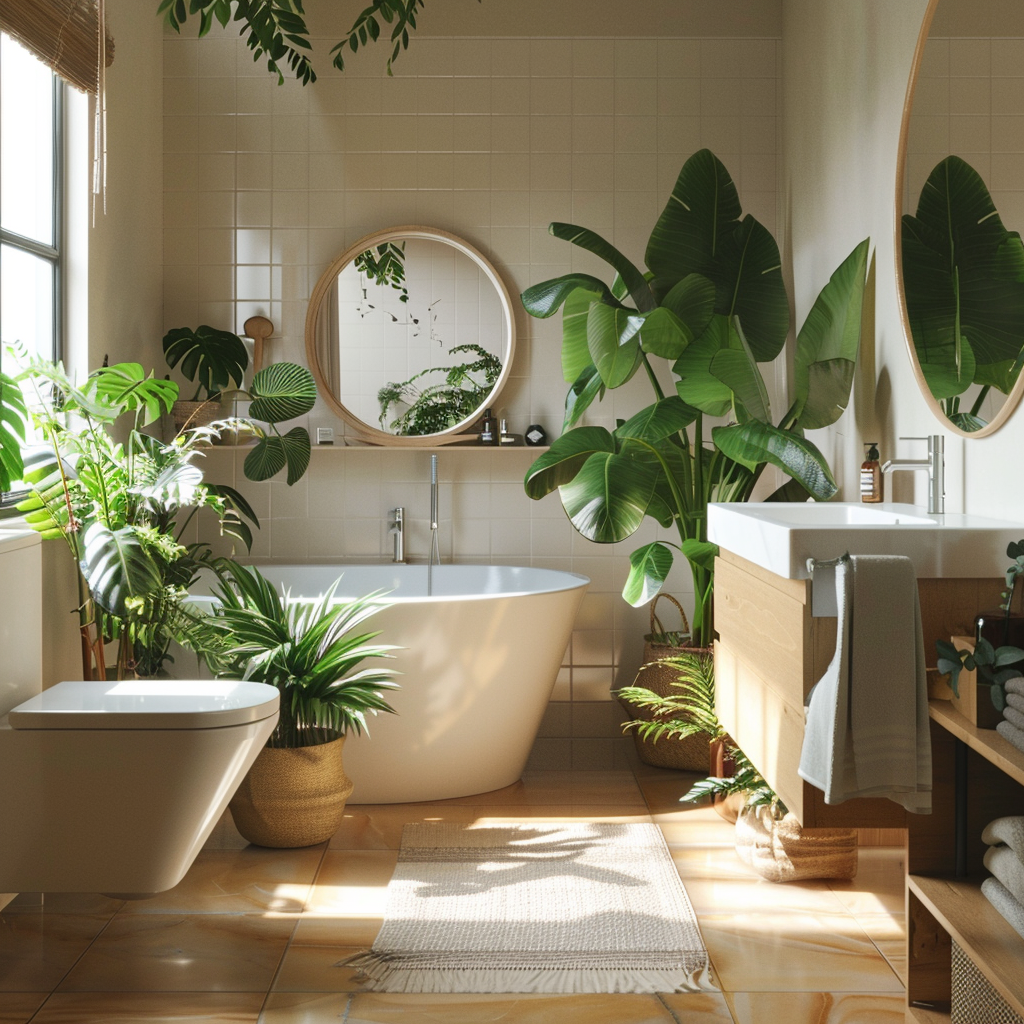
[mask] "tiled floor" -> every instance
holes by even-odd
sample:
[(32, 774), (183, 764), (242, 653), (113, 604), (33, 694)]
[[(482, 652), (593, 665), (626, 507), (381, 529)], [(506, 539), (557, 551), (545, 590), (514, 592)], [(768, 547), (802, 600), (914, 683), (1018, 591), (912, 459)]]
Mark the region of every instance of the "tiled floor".
[[(857, 878), (849, 883), (811, 882), (776, 886), (754, 876), (734, 855), (732, 828), (711, 809), (678, 804), (693, 777), (646, 767), (632, 772), (534, 772), (504, 791), (434, 804), (350, 806), (343, 827), (329, 844), (304, 850), (274, 851), (247, 846), (226, 818), (179, 887), (149, 900), (126, 903), (100, 896), (20, 896), (0, 914), (0, 1024), (115, 1024), (198, 1021), (273, 1024), (487, 1024), (813, 1024), (879, 1024), (902, 1021), (903, 891), (901, 849), (863, 849)], [(496, 823), (540, 820), (653, 821), (661, 825), (700, 922), (718, 991), (671, 995), (516, 996), (512, 995), (386, 995), (365, 993), (341, 960), (372, 941), (382, 919), (384, 891), (396, 860), (402, 824), (420, 820)]]

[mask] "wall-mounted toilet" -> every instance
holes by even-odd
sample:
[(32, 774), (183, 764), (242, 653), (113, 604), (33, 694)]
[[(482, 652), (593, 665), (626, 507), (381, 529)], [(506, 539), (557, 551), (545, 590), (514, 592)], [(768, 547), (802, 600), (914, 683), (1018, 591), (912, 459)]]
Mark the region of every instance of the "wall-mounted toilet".
[(165, 891), (180, 882), (278, 721), (279, 692), (271, 685), (242, 681), (145, 680), (114, 682), (62, 682), (15, 706), (0, 722), (0, 892), (100, 892), (141, 895)]

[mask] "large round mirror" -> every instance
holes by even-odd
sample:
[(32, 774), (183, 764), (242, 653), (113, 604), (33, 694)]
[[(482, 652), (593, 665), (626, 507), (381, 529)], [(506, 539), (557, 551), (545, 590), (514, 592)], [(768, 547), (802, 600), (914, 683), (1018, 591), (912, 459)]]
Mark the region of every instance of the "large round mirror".
[(1024, 245), (1019, 234), (1024, 228), (1024, 137), (1020, 127), (1024, 113), (1024, 5), (1014, 0), (931, 0), (926, 12), (910, 76), (903, 115), (897, 176), (896, 239), (898, 290), (903, 326), (918, 382), (929, 405), (945, 426), (970, 438), (990, 435), (1009, 418), (1024, 388)]
[(492, 406), (511, 369), (515, 338), (514, 318), (508, 292), (491, 264), (472, 246), (448, 232), (408, 225), (385, 230), (360, 239), (329, 266), (313, 291), (306, 319), (306, 353), (324, 398), (363, 440), (379, 444), (423, 446), (465, 441), (467, 431), (487, 406)]

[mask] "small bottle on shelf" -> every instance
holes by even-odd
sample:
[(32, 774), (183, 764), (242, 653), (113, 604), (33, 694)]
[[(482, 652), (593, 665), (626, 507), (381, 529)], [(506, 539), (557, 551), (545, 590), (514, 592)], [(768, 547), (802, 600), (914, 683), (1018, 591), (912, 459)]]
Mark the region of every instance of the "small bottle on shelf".
[(490, 408), (486, 408), (481, 423), (479, 441), (485, 445), (493, 445), (498, 443), (497, 428)]
[(865, 503), (877, 503), (882, 501), (882, 477), (877, 446), (877, 442), (869, 442), (864, 444), (868, 450), (860, 471), (860, 487), (861, 501)]

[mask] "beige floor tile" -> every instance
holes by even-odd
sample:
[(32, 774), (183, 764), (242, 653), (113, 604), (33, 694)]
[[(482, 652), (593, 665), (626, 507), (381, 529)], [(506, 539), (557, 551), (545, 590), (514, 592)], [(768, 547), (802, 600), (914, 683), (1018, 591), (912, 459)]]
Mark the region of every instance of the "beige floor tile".
[(686, 882), (693, 879), (752, 881), (758, 878), (751, 868), (742, 862), (737, 855), (732, 845), (725, 846), (708, 844), (691, 846), (670, 845), (669, 851), (680, 877)]
[(429, 821), (471, 824), (478, 816), (475, 808), (469, 805), (445, 803), (440, 804), (416, 803), (412, 804), (368, 805), (347, 805), (341, 827), (329, 843), (329, 850), (397, 850), (400, 845), (402, 830), (405, 824)]
[(858, 872), (854, 879), (847, 881), (831, 881), (830, 886), (846, 907), (855, 913), (869, 915), (885, 912), (902, 915), (904, 911), (905, 896), (904, 889), (905, 854), (903, 848), (886, 847), (860, 848), (858, 856)]
[(723, 821), (717, 815), (706, 817), (669, 818), (663, 815), (653, 814), (652, 818), (660, 827), (670, 848), (679, 847), (688, 849), (705, 846), (719, 846), (733, 851), (735, 845), (735, 826)]
[(732, 1010), (736, 1024), (839, 1024), (903, 1024), (905, 1011), (903, 994), (784, 992), (758, 992), (727, 993), (726, 998)]
[(758, 877), (719, 879), (687, 878), (684, 884), (695, 911), (704, 914), (807, 912), (811, 913), (842, 914), (847, 913), (842, 904), (823, 881), (812, 881), (782, 884), (775, 884)]
[(158, 992), (89, 992), (85, 993), (59, 993), (53, 994), (31, 1024), (185, 1024), (189, 1022), (208, 1024), (256, 1024), (264, 997), (262, 993), (226, 993), (210, 992), (188, 993)]
[(357, 980), (355, 969), (345, 966), (344, 961), (353, 955), (363, 951), (365, 947), (357, 947), (305, 945), (292, 943), (288, 948), (273, 984), (273, 992), (295, 992), (318, 993), (363, 991), (365, 986)]
[[(353, 996), (345, 1024), (480, 1024), (499, 1021), (503, 1024), (640, 1024), (674, 1024), (676, 1019), (657, 995), (604, 994), (555, 996), (551, 995), (468, 994), (458, 995), (382, 994), (367, 993)], [(708, 1021), (717, 1021), (723, 1019), (711, 1017)], [(705, 997), (705, 1004), (715, 997)]]
[(141, 914), (115, 918), (62, 982), (58, 991), (131, 992), (267, 992), (295, 926), (295, 919), (244, 915), (203, 914), (189, 915)]
[(350, 946), (365, 949), (372, 945), (383, 923), (383, 910), (376, 914), (368, 913), (363, 915), (355, 914), (317, 915), (305, 914), (297, 924), (292, 941), (292, 947), (297, 945), (336, 946)]
[(121, 915), (160, 913), (165, 914), (231, 914), (300, 913), (304, 907), (324, 853), (323, 846), (301, 849), (281, 850), (250, 846), (240, 850), (205, 850), (200, 853), (182, 881), (172, 889), (145, 900), (131, 901), (125, 904)]
[(637, 781), (642, 793), (653, 812), (671, 812), (691, 805), (680, 803), (680, 799), (703, 777), (697, 772), (679, 772), (667, 770), (660, 770), (664, 773), (656, 776), (638, 777)]
[(106, 917), (79, 915), (52, 915), (13, 913), (0, 915), (0, 992), (18, 991), (23, 992), (52, 991), (85, 952), (96, 937), (109, 924)]
[(818, 914), (792, 912), (773, 914), (702, 915), (700, 928), (715, 969), (716, 979), (724, 991), (871, 992), (900, 992), (902, 985), (884, 958), (852, 917), (845, 914)]
[(204, 845), (204, 849), (210, 850), (217, 849), (240, 850), (250, 846), (249, 841), (242, 837), (235, 827), (230, 811), (226, 810), (211, 833)]
[[(733, 1024), (733, 1018), (727, 1003), (727, 997), (722, 993), (666, 993), (659, 997), (672, 1013), (675, 1021), (681, 1024)], [(784, 1017), (774, 1019), (765, 1019), (764, 1024), (790, 1024)]]
[(125, 901), (97, 894), (69, 893), (20, 893), (1, 911), (4, 915), (18, 913), (44, 914), (48, 916), (69, 914), (102, 917), (109, 917), (125, 906)]
[(263, 1010), (259, 1018), (259, 1024), (327, 1024), (327, 1022), (343, 1022), (352, 1024), (348, 1012), (352, 996), (344, 993), (312, 993), (272, 992), (266, 999)]
[(9, 992), (0, 995), (0, 1024), (27, 1024), (41, 1005), (47, 999), (48, 993)]
[(507, 823), (518, 820), (549, 822), (643, 823), (652, 821), (643, 805), (620, 806), (597, 804), (568, 804), (564, 805), (476, 805), (477, 822), (481, 824)]

